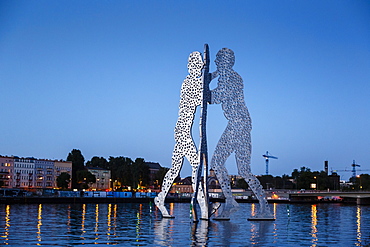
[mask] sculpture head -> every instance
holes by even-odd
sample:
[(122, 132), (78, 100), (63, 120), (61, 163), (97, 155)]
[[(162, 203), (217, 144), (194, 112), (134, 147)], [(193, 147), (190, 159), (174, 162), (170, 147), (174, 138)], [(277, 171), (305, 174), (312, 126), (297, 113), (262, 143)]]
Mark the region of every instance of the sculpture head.
[(235, 62), (235, 58), (234, 53), (231, 49), (225, 48), (223, 48), (219, 50), (216, 56), (215, 62), (218, 69), (221, 68), (225, 69), (228, 68), (228, 69), (232, 68)]
[(195, 51), (197, 52), (193, 52), (189, 55), (188, 62), (188, 68), (189, 74), (193, 77), (200, 77), (202, 73), (202, 69), (204, 65), (200, 52)]

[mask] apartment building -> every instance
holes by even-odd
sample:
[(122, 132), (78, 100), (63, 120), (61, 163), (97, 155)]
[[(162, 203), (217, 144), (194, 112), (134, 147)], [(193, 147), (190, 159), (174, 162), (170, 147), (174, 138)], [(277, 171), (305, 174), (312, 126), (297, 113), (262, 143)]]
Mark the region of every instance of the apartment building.
[(35, 159), (35, 168), (36, 172), (35, 177), (35, 187), (38, 188), (53, 188), (55, 179), (57, 178), (54, 176), (54, 161), (41, 159), (37, 159), (36, 161)]
[(0, 156), (0, 186), (3, 188), (34, 189), (56, 188), (56, 178), (63, 172), (68, 172), (72, 177), (72, 162), (60, 160), (56, 160), (38, 159), (32, 157), (22, 158), (15, 156), (7, 157), (9, 156)]
[(92, 190), (110, 190), (111, 186), (111, 172), (112, 171), (97, 167), (87, 167), (88, 171), (95, 175), (96, 179), (96, 183), (91, 184), (89, 187)]
[(12, 188), (12, 177), (14, 166), (14, 161), (12, 157), (10, 157), (0, 156), (0, 185), (4, 188)]
[[(54, 174), (55, 178), (54, 181), (54, 185), (52, 185), (56, 188), (57, 186), (56, 179), (60, 174), (64, 172), (69, 174), (71, 177), (72, 180), (72, 162), (70, 161), (65, 161), (61, 160), (57, 161), (58, 160), (54, 161)], [(71, 188), (71, 183), (70, 181), (68, 188)]]
[(13, 188), (30, 189), (35, 187), (35, 158), (29, 157), (31, 158), (22, 158), (15, 156), (14, 157), (14, 171), (12, 175), (13, 179)]

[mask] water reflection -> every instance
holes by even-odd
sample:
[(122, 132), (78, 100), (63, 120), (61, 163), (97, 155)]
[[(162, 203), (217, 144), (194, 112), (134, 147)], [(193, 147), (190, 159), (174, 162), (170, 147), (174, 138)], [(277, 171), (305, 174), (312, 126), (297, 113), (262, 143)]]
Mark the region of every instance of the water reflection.
[(156, 246), (167, 246), (166, 242), (167, 243), (169, 243), (173, 242), (173, 219), (167, 218), (162, 218), (154, 223), (155, 242), (154, 242)]
[(95, 234), (95, 242), (93, 243), (97, 244), (97, 240), (99, 239), (99, 204), (96, 204), (95, 207), (95, 226), (94, 230)]
[(251, 216), (254, 217), (255, 216), (257, 212), (256, 211), (256, 205), (257, 204), (253, 203), (251, 205)]
[(6, 205), (5, 214), (5, 222), (4, 235), (1, 237), (4, 238), (4, 244), (7, 245), (8, 245), (7, 240), (8, 242), (8, 238), (10, 226), (10, 205)]
[(193, 223), (192, 226), (191, 231), (192, 235), (191, 233), (192, 246), (207, 246), (208, 244), (208, 237), (209, 225), (209, 221), (205, 220), (201, 220), (201, 221)]
[(362, 243), (361, 236), (362, 238), (361, 227), (361, 208), (358, 204), (357, 209), (356, 215), (357, 221), (356, 219), (357, 227), (357, 241), (356, 246), (362, 246), (361, 241)]
[(317, 205), (313, 204), (312, 206), (311, 204), (311, 233), (312, 239), (311, 241), (312, 245), (310, 246), (316, 246), (318, 241), (317, 234), (318, 230), (317, 229)]
[(81, 238), (84, 239), (85, 239), (84, 236), (85, 232), (86, 234), (85, 228), (85, 224), (86, 208), (86, 204), (83, 204), (82, 207), (81, 226)]
[(156, 208), (152, 208), (149, 203), (123, 203), (119, 204), (56, 204), (4, 205), (0, 206), (0, 224), (1, 234), (0, 245), (22, 246), (33, 245), (47, 245), (62, 246), (102, 244), (163, 246), (247, 246), (251, 245), (264, 246), (344, 246), (362, 246), (370, 243), (370, 206), (366, 206), (322, 204), (313, 205), (301, 204), (289, 204), (289, 218), (287, 214), (287, 204), (273, 204), (273, 211), (276, 221), (272, 222), (255, 222), (247, 221), (248, 217), (256, 212), (256, 204), (241, 204), (240, 210), (234, 213), (229, 221), (200, 221), (194, 224), (189, 218), (189, 203), (171, 203), (169, 207), (175, 219), (163, 219)]
[(38, 209), (38, 215), (37, 220), (38, 218), (37, 227), (37, 245), (41, 245), (40, 241), (41, 242), (42, 241), (41, 234), (42, 218), (42, 204), (39, 204)]

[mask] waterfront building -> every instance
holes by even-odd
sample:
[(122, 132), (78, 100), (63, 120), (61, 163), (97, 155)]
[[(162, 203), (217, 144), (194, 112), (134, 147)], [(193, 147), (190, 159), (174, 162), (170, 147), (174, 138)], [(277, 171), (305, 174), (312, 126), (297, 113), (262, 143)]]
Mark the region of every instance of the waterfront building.
[(153, 190), (153, 189), (156, 190), (156, 189), (160, 190), (160, 185), (158, 180), (158, 176), (157, 175), (161, 168), (162, 168), (160, 164), (155, 162), (145, 162), (145, 163), (149, 168), (149, 188)]
[(91, 184), (89, 187), (92, 190), (110, 190), (111, 188), (111, 171), (109, 170), (97, 167), (87, 167), (88, 171), (95, 175), (96, 179), (96, 183)]
[[(37, 159), (32, 157), (22, 158), (15, 156), (0, 156), (0, 187), (5, 188), (13, 188), (30, 190), (39, 189), (49, 189), (57, 187), (56, 182), (57, 177), (63, 172), (68, 172), (72, 177), (72, 162), (68, 161), (59, 160)], [(68, 188), (72, 188), (70, 184)]]
[(35, 162), (35, 188), (53, 188), (54, 182), (56, 178), (54, 175), (54, 161), (43, 159), (36, 159)]
[(191, 176), (190, 176), (173, 183), (173, 184), (169, 192), (172, 193), (193, 193), (192, 183), (191, 178)]
[(72, 174), (72, 163), (71, 161), (55, 160), (54, 163), (54, 185), (53, 185), (56, 189), (57, 187), (57, 185), (56, 180), (59, 175), (64, 172), (69, 174), (71, 176), (70, 178), (70, 182), (68, 186), (69, 190), (71, 188)]
[[(221, 187), (213, 169), (210, 169), (209, 175), (208, 178), (208, 186), (209, 192), (221, 191)], [(231, 174), (230, 176), (232, 176)]]
[(14, 172), (12, 178), (13, 176), (13, 188), (29, 189), (34, 188), (35, 184), (35, 158), (31, 157), (27, 158), (20, 158), (16, 156), (14, 156)]
[(14, 165), (14, 161), (12, 157), (0, 156), (0, 186), (2, 186), (4, 188), (12, 188), (13, 174)]

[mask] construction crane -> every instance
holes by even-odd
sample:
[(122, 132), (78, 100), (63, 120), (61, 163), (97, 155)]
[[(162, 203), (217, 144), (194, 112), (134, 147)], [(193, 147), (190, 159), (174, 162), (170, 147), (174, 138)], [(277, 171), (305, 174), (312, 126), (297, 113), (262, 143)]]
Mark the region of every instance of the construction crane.
[[(347, 169), (341, 170), (332, 170), (332, 172), (352, 172), (352, 174), (351, 178), (355, 178), (356, 176), (356, 171), (356, 167), (360, 167), (360, 165), (356, 164), (355, 160), (353, 160), (353, 162), (351, 166), (352, 166), (352, 170)], [(370, 171), (368, 170), (357, 170), (358, 171)]]
[(272, 159), (277, 159), (279, 158), (271, 155), (270, 155), (268, 151), (266, 151), (266, 154), (262, 155), (265, 159), (266, 167), (266, 175), (269, 175), (268, 172), (269, 159), (271, 158)]

